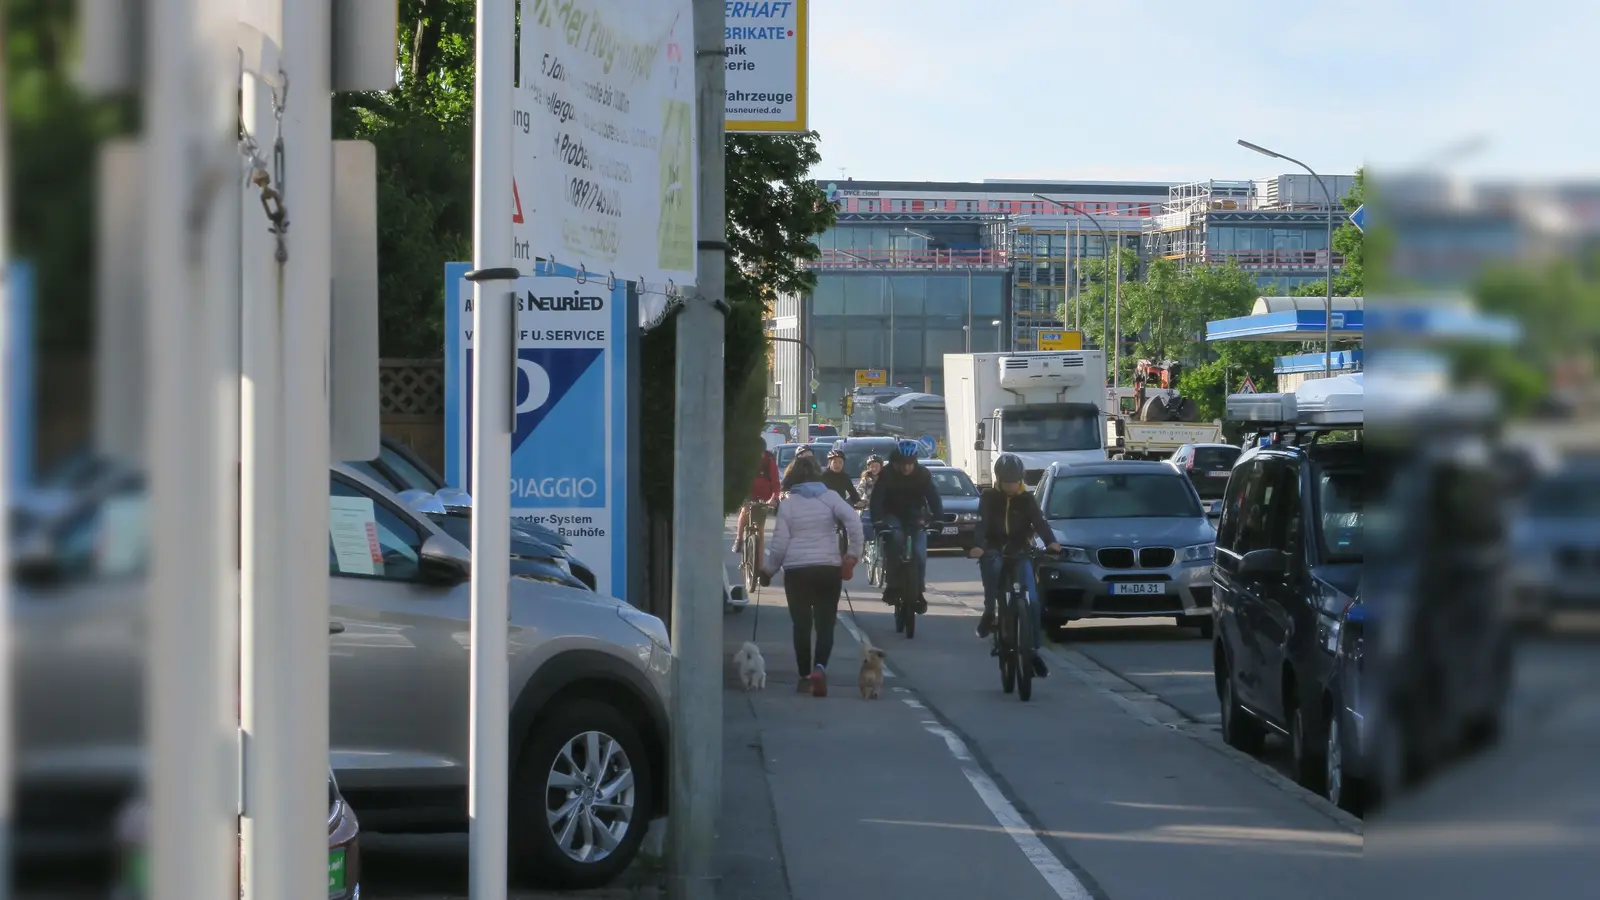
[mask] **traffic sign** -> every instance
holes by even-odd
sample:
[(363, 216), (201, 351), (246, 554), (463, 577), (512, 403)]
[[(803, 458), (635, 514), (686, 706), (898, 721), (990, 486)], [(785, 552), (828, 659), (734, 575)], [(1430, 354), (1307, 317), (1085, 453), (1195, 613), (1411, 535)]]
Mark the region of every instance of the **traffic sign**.
[(1256, 388), (1251, 377), (1247, 375), (1244, 380), (1239, 392), (1245, 394), (1251, 394), (1256, 393)]
[(1042, 329), (1037, 332), (1036, 345), (1037, 349), (1042, 351), (1067, 350), (1083, 350), (1083, 332), (1074, 330), (1048, 330)]
[(814, 378), (809, 381), (809, 390), (814, 393), (820, 389), (820, 382)]
[(1365, 216), (1365, 207), (1362, 203), (1348, 216), (1349, 220), (1358, 230), (1364, 234)]
[(932, 457), (936, 447), (936, 440), (930, 435), (923, 435), (918, 440), (919, 445), (925, 457)]
[(887, 386), (887, 372), (882, 369), (857, 369), (855, 373), (855, 386)]

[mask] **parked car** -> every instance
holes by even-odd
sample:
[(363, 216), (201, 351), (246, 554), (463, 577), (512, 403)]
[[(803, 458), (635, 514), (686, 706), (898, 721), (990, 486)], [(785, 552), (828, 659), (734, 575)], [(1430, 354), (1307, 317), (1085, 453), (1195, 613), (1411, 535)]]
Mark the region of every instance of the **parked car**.
[[(451, 489), (440, 474), (407, 447), (385, 436), (380, 443), (380, 455), (373, 460), (349, 462), (345, 464), (397, 493), (415, 490), (440, 496), (449, 512), (465, 514), (470, 511), (471, 499), (467, 492)], [(560, 549), (570, 574), (593, 590), (598, 586), (593, 570), (569, 553), (570, 542), (556, 531), (546, 526), (513, 519), (513, 533), (524, 532)]]
[[(330, 770), (328, 782), (327, 900), (360, 900), (360, 826), (354, 810), (345, 802)], [(112, 900), (146, 900), (148, 896), (148, 805), (141, 799), (131, 801), (119, 816), (117, 824), (118, 856), (118, 885)]]
[(934, 525), (928, 536), (929, 549), (957, 547), (968, 550), (973, 546), (978, 517), (979, 491), (963, 470), (945, 466), (928, 466), (929, 470), (941, 499), (943, 510), (942, 520)]
[[(548, 543), (539, 536), (513, 526), (511, 532), (511, 574), (516, 577), (550, 580), (551, 583), (592, 590), (590, 586), (573, 575), (568, 557), (562, 549)], [(471, 514), (469, 510), (445, 507), (437, 495), (414, 491), (407, 491), (397, 495), (412, 510), (424, 515), (446, 533), (471, 549)]]
[(1366, 705), (1370, 694), (1365, 663), (1365, 637), (1367, 630), (1367, 608), (1361, 601), (1359, 593), (1340, 615), (1327, 639), (1334, 655), (1333, 671), (1327, 687), (1329, 702), (1329, 723), (1326, 739), (1324, 788), (1327, 798), (1341, 808), (1358, 815), (1362, 814), (1371, 793), (1370, 746), (1373, 723)]
[[(396, 832), (452, 830), (467, 826), (469, 565), (468, 549), (377, 482), (348, 465), (331, 467), (329, 503), (342, 513), (330, 535), (330, 757), (341, 789), (371, 830)], [(633, 861), (650, 819), (665, 814), (671, 650), (664, 623), (619, 601), (581, 588), (516, 576), (510, 582), (512, 816), (511, 859), (518, 870), (553, 885), (590, 888), (607, 882)], [(56, 548), (54, 572), (39, 563), (14, 593), (18, 840), (73, 833), (109, 847), (115, 814), (134, 793), (141, 769), (143, 581), (128, 540), (105, 540), (104, 529), (112, 503), (140, 499), (143, 486), (135, 483), (116, 496), (100, 498), (41, 528), (50, 534), (35, 545)], [(368, 550), (368, 527), (377, 534), (378, 553)], [(595, 780), (595, 790), (579, 786), (583, 776)], [(107, 550), (122, 564), (108, 570)]]
[(1203, 500), (1215, 500), (1223, 496), (1231, 469), (1242, 453), (1242, 448), (1229, 444), (1208, 443), (1204, 444), (1185, 444), (1176, 450), (1168, 462), (1188, 476)]
[(1088, 618), (1174, 617), (1180, 624), (1198, 626), (1205, 637), (1211, 635), (1211, 568), (1215, 532), (1190, 481), (1164, 462), (1154, 461), (1122, 461), (1069, 465), (1053, 463), (1035, 488), (1041, 507), (1063, 549), (1062, 560), (1041, 562), (1037, 573), (1044, 623), (1062, 630), (1071, 621)]
[(1229, 480), (1218, 530), (1215, 570), (1216, 620), (1213, 660), (1225, 741), (1243, 751), (1259, 754), (1268, 729), (1285, 735), (1291, 743), (1294, 775), (1303, 786), (1320, 791), (1326, 787), (1326, 745), (1331, 719), (1338, 711), (1329, 690), (1334, 674), (1335, 633), (1356, 595), (1362, 572), (1363, 448), (1360, 442), (1310, 445), (1274, 444), (1245, 453)]

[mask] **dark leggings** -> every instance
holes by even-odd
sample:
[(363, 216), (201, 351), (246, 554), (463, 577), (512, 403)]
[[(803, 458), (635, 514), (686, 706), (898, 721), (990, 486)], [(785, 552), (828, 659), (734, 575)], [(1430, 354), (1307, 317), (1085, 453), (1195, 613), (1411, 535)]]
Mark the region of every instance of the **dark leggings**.
[(814, 627), (816, 634), (814, 665), (826, 666), (831, 655), (842, 583), (841, 572), (836, 565), (785, 569), (784, 574), (785, 595), (793, 624), (793, 643), (799, 674), (803, 677), (811, 673), (813, 664), (811, 635)]

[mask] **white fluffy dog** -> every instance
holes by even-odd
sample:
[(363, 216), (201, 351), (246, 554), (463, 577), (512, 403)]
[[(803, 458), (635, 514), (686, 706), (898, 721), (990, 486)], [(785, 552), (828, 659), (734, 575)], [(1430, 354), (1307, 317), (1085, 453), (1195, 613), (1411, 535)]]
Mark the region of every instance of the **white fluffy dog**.
[(739, 671), (740, 680), (747, 692), (753, 690), (764, 690), (766, 683), (765, 661), (757, 645), (752, 642), (746, 642), (732, 658)]

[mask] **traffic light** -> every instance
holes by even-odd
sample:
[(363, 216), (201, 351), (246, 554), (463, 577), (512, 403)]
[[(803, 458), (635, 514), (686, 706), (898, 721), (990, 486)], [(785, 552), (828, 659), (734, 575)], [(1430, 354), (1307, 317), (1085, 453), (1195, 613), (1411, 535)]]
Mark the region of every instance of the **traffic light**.
[(818, 408), (818, 403), (815, 394), (811, 394), (810, 407), (811, 411), (815, 412)]

